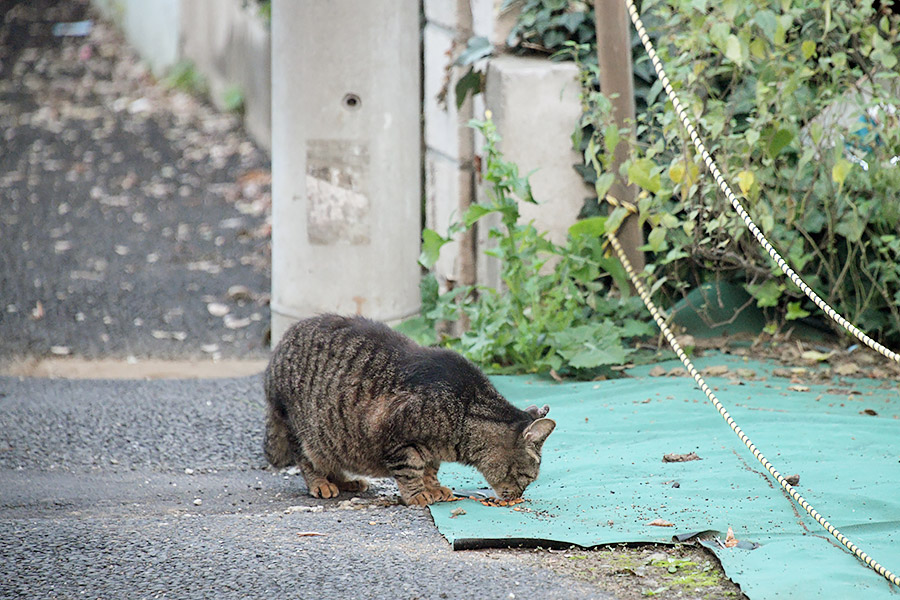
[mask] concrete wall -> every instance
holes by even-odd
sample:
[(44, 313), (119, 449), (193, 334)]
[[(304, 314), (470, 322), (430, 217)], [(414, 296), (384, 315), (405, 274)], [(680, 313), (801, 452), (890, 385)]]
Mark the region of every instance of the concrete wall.
[(256, 12), (255, 3), (242, 0), (91, 0), (104, 16), (119, 25), (130, 43), (158, 77), (164, 77), (173, 65), (183, 59), (191, 60), (209, 83), (211, 101), (222, 108), (226, 90), (235, 86), (241, 90), (244, 101), (244, 120), (249, 132), (262, 147), (271, 150), (271, 58), (269, 29)]
[(181, 0), (182, 19), (181, 46), (182, 57), (192, 61), (208, 80), (211, 100), (221, 108), (225, 94), (232, 87), (240, 88), (244, 99), (244, 121), (249, 132), (260, 145), (271, 151), (271, 38), (269, 28), (258, 15), (255, 3), (242, 0)]
[(128, 40), (157, 76), (163, 76), (169, 68), (176, 63), (180, 56), (179, 39), (181, 28), (181, 0), (154, 0), (150, 2), (143, 0), (92, 0), (94, 4), (106, 18), (118, 24), (124, 31)]

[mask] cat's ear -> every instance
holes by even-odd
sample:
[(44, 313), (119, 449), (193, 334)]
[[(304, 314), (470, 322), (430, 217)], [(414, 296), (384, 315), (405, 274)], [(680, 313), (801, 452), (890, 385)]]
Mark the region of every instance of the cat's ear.
[(550, 434), (554, 429), (556, 425), (555, 421), (545, 418), (539, 418), (527, 426), (523, 432), (523, 437), (526, 443), (531, 444), (539, 449)]
[(539, 408), (535, 405), (531, 405), (524, 410), (527, 412), (535, 419), (546, 417), (550, 409), (549, 405), (545, 405), (541, 408)]

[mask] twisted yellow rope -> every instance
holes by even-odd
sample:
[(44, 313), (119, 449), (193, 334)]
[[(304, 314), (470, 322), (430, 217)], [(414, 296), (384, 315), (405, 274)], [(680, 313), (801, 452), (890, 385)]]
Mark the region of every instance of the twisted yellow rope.
[(642, 300), (653, 317), (664, 336), (695, 381), (729, 426), (762, 465), (777, 481), (792, 498), (814, 519), (843, 545), (867, 565), (894, 584), (900, 587), (900, 578), (873, 559), (845, 536), (816, 511), (774, 467), (737, 424), (704, 380), (678, 343), (674, 335), (667, 325), (666, 320), (655, 305), (642, 281), (638, 278), (620, 243), (613, 232), (607, 232), (607, 236), (625, 270)]

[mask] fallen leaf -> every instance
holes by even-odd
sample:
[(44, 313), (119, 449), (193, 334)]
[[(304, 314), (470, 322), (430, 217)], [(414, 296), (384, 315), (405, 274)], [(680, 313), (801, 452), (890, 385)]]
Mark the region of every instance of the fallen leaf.
[(254, 169), (247, 172), (237, 179), (237, 183), (242, 186), (252, 183), (259, 185), (268, 185), (271, 181), (272, 176), (270, 171), (263, 169)]
[(784, 478), (786, 482), (793, 486), (796, 486), (799, 482), (800, 478), (799, 474), (795, 474)]
[(157, 339), (170, 339), (178, 341), (184, 341), (187, 337), (187, 332), (177, 331), (172, 332), (160, 330), (152, 330), (151, 333), (152, 336)]
[(804, 385), (794, 384), (795, 385), (790, 385), (786, 388), (791, 391), (802, 392), (806, 392), (811, 391), (809, 387)]
[(556, 381), (562, 384), (563, 380), (563, 379), (555, 370), (551, 368), (549, 372), (550, 376)]
[(838, 366), (834, 367), (834, 371), (837, 375), (844, 376), (855, 374), (859, 369), (858, 365), (852, 362), (848, 362), (837, 365)]
[(226, 314), (223, 321), (225, 327), (229, 329), (237, 329), (246, 327), (251, 324), (251, 319), (247, 318), (238, 318), (230, 314)]
[(666, 375), (666, 370), (661, 365), (657, 365), (650, 370), (648, 374), (653, 377), (658, 377)]
[(689, 452), (691, 453), (683, 454), (670, 453), (664, 455), (662, 460), (667, 463), (678, 462), (685, 462), (697, 460), (702, 460), (695, 452)]
[(726, 365), (713, 365), (702, 369), (702, 374), (708, 376), (720, 376), (725, 374), (729, 372), (729, 367)]
[(727, 533), (726, 538), (724, 543), (725, 547), (730, 548), (737, 546), (739, 542), (734, 536), (733, 529), (729, 526)]
[(303, 532), (298, 532), (297, 535), (299, 537), (303, 537), (324, 536), (328, 534), (312, 531), (305, 531)]
[(663, 519), (658, 518), (646, 524), (649, 526), (668, 527), (673, 527), (674, 524)]
[(253, 300), (253, 294), (247, 286), (241, 285), (232, 285), (227, 292), (227, 297), (231, 300), (235, 301), (242, 300)]
[(819, 362), (826, 360), (834, 355), (835, 351), (823, 352), (812, 350), (806, 350), (801, 353), (800, 357), (806, 360), (811, 360)]
[(41, 301), (37, 301), (35, 306), (31, 312), (31, 316), (33, 320), (39, 320), (44, 317), (45, 313), (43, 306)]
[(207, 304), (207, 309), (210, 315), (217, 317), (223, 317), (230, 312), (230, 308), (226, 305), (222, 303), (216, 302), (211, 302)]
[(860, 414), (863, 414), (871, 416), (877, 416), (878, 413), (875, 410), (871, 409), (865, 409), (862, 411), (860, 411)]
[(466, 511), (462, 508), (457, 508), (453, 510), (452, 510), (449, 518), (455, 518), (461, 515), (465, 515)]

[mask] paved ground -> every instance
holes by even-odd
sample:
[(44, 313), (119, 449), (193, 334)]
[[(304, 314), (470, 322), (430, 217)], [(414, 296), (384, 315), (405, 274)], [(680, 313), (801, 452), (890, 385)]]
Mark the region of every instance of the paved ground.
[(259, 441), (262, 416), (258, 375), (244, 378), (191, 381), (81, 381), (0, 377), (0, 573), (0, 598), (200, 598), (290, 597), (295, 598), (592, 598), (606, 598), (589, 585), (549, 572), (510, 553), (454, 552), (434, 528), (427, 510), (396, 505), (396, 490), (384, 482), (355, 502), (314, 500), (305, 494), (299, 477), (265, 469)]
[(263, 414), (260, 375), (226, 379), (162, 380), (55, 379), (10, 375), (10, 367), (49, 357), (71, 357), (83, 376), (118, 358), (123, 372), (150, 359), (255, 359), (256, 368), (267, 353), (269, 159), (247, 139), (235, 116), (219, 114), (186, 93), (158, 86), (110, 27), (97, 22), (87, 38), (57, 38), (50, 33), (54, 22), (92, 18), (84, 0), (0, 1), (0, 285), (0, 373), (0, 452), (0, 598), (460, 598), (604, 598), (595, 586), (544, 570), (540, 563), (506, 552), (453, 552), (434, 527), (427, 510), (398, 506), (393, 485), (382, 481), (359, 500), (316, 501), (307, 496), (299, 477), (266, 469), (261, 450)]
[(0, 130), (3, 134), (0, 169), (0, 360), (14, 356), (155, 357), (216, 356), (245, 358), (266, 356), (269, 277), (269, 162), (266, 155), (246, 138), (237, 116), (219, 114), (187, 93), (158, 85), (110, 27), (97, 22), (88, 37), (53, 37), (53, 23), (88, 18), (86, 1), (39, 0), (16, 2), (0, 1)]

